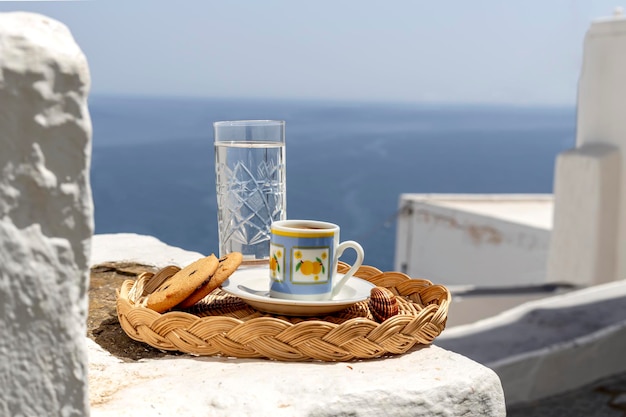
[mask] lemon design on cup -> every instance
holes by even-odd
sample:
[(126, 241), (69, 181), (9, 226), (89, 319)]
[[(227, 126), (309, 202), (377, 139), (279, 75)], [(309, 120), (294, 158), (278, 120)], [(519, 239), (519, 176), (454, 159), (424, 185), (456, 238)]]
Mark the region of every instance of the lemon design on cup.
[[(319, 273), (325, 274), (325, 268), (322, 262), (322, 259), (326, 259), (327, 255), (324, 252), (321, 257), (316, 257), (314, 261), (308, 260), (301, 260), (296, 266), (296, 271), (300, 271), (304, 276), (314, 275), (313, 279), (318, 282), (319, 278)], [(302, 255), (300, 251), (296, 251), (294, 255), (297, 259), (301, 259)]]
[(276, 277), (277, 276), (277, 272), (280, 273), (280, 266), (278, 260), (282, 255), (281, 251), (280, 250), (276, 252), (275, 252), (271, 258), (270, 259), (269, 266), (271, 271), (272, 277)]

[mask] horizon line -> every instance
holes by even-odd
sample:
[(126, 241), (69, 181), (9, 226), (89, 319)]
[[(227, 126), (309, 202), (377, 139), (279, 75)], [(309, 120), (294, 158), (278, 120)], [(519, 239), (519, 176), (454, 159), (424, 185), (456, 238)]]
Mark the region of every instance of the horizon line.
[(288, 101), (346, 104), (373, 104), (435, 106), (471, 106), (486, 107), (499, 106), (523, 108), (576, 109), (578, 103), (528, 103), (477, 101), (426, 100), (386, 99), (367, 98), (369, 99), (347, 98), (295, 97), (227, 96), (215, 96), (191, 94), (189, 95), (173, 93), (141, 93), (103, 92), (90, 92), (88, 97), (102, 97), (138, 99), (211, 100), (217, 100), (234, 101), (238, 100), (261, 101), (281, 101), (290, 102)]

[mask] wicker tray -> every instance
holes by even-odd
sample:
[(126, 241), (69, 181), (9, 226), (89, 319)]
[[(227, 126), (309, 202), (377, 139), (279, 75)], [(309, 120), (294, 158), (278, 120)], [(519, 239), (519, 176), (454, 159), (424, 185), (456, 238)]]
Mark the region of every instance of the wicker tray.
[[(126, 280), (117, 293), (117, 314), (122, 328), (129, 337), (162, 350), (174, 350), (196, 355), (217, 355), (242, 358), (267, 358), (284, 361), (320, 360), (325, 361), (343, 361), (374, 358), (394, 354), (401, 354), (416, 346), (429, 344), (444, 330), (451, 296), (447, 288), (423, 279), (413, 279), (399, 272), (384, 272), (369, 266), (362, 266), (355, 275), (378, 286), (389, 288), (396, 296), (400, 313), (379, 323), (374, 320), (367, 301), (360, 302), (340, 312), (323, 317), (307, 318), (277, 316), (260, 312), (247, 305), (240, 299), (217, 289), (192, 308), (184, 311), (171, 311), (161, 314), (142, 306), (139, 301), (154, 274), (146, 271), (135, 280)], [(339, 272), (346, 272), (349, 266), (339, 263)]]

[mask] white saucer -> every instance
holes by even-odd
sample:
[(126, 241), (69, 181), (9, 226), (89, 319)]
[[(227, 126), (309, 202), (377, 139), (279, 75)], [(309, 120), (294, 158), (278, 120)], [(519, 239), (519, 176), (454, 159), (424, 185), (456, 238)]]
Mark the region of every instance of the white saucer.
[[(372, 283), (356, 277), (351, 277), (339, 292), (332, 300), (314, 301), (290, 300), (269, 297), (269, 268), (265, 268), (250, 268), (236, 270), (222, 285), (223, 291), (240, 298), (249, 305), (260, 311), (275, 314), (295, 316), (315, 316), (340, 311), (358, 302), (363, 301), (369, 298), (371, 289), (375, 287)], [(344, 275), (340, 273), (338, 278)]]

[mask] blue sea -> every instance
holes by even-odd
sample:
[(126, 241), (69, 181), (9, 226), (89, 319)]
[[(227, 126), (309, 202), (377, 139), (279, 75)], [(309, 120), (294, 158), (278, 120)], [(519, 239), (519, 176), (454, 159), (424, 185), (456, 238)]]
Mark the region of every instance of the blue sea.
[(242, 99), (218, 99), (91, 96), (90, 107), (94, 134), (91, 178), (95, 208), (96, 233), (131, 232), (152, 235), (171, 245), (208, 254), (218, 251), (213, 139), (212, 122), (222, 120), (253, 119), (281, 119), (287, 122), (287, 212), (289, 218), (308, 218), (329, 221), (341, 225), (341, 240), (358, 240), (365, 249), (365, 263), (386, 270), (393, 270), (396, 217), (400, 193), (552, 193), (554, 164), (557, 153), (575, 146), (575, 108), (566, 108), (354, 102)]

